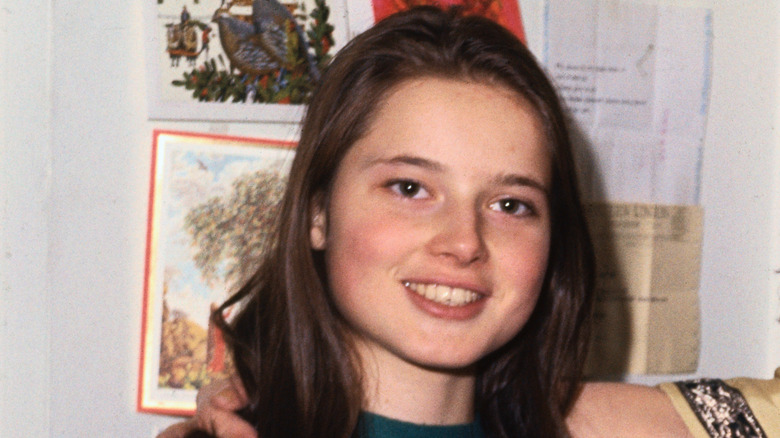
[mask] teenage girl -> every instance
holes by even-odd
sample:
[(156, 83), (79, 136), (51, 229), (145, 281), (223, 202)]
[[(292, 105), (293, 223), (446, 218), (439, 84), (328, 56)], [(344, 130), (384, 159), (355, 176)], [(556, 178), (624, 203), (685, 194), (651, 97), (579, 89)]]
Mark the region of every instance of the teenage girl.
[[(570, 434), (595, 435), (604, 429), (613, 437), (623, 425), (637, 432), (680, 432), (678, 418), (665, 407), (662, 394), (650, 388), (580, 384), (587, 349), (594, 273), (593, 253), (579, 198), (569, 137), (557, 94), (529, 51), (508, 31), (486, 19), (422, 7), (390, 17), (351, 41), (332, 61), (310, 102), (277, 225), (276, 239), (259, 271), (222, 308), (241, 303), (241, 312), (223, 327), (233, 352), (239, 383), (212, 386), (196, 418), (168, 429), (162, 437), (175, 437), (200, 428), (218, 436), (305, 437), (445, 436), (450, 437), (564, 437)], [(616, 420), (624, 411), (636, 408), (630, 424)], [(245, 422), (230, 411), (243, 407)]]

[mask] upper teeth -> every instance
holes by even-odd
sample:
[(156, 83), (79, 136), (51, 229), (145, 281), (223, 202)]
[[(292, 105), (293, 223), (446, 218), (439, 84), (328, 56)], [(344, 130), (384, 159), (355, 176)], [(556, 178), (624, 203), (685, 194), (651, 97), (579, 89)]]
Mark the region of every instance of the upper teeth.
[(450, 306), (462, 306), (476, 301), (481, 296), (477, 293), (463, 288), (455, 288), (442, 285), (430, 284), (421, 284), (408, 282), (404, 282), (405, 286), (416, 293), (434, 302)]

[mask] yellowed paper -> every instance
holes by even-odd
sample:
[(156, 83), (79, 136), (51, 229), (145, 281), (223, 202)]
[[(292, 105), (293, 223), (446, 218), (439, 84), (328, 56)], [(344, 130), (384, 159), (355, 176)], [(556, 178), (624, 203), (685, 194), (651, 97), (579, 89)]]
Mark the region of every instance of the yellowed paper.
[(702, 209), (697, 206), (678, 206), (616, 203), (590, 205), (588, 214), (598, 262), (594, 335), (587, 370), (590, 375), (682, 373), (695, 371), (699, 353), (700, 323), (698, 296), (702, 233)]

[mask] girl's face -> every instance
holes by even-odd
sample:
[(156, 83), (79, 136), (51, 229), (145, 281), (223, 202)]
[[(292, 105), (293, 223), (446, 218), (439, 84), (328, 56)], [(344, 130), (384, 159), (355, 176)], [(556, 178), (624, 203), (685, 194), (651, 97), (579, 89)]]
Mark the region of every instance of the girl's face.
[(400, 360), (413, 365), (450, 369), (465, 368), (509, 341), (525, 324), (535, 306), (546, 272), (550, 235), (549, 191), (550, 183), (550, 159), (540, 122), (530, 104), (505, 87), (455, 80), (424, 78), (404, 82), (393, 89), (378, 109), (366, 135), (353, 145), (338, 167), (328, 205), (316, 210), (310, 234), (313, 248), (324, 251), (331, 291), (335, 302), (356, 339), (362, 355), (369, 351), (383, 363)]

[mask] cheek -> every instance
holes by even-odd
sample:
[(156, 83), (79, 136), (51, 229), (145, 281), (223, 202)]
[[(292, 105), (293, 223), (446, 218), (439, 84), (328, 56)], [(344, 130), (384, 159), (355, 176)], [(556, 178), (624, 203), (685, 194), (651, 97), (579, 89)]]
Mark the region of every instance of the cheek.
[(513, 279), (515, 284), (514, 295), (509, 301), (504, 309), (507, 313), (505, 315), (498, 331), (498, 335), (494, 343), (494, 349), (500, 347), (508, 342), (512, 339), (524, 328), (536, 307), (541, 291), (544, 280), (544, 265), (541, 266), (542, 271), (541, 275), (536, 269), (531, 272), (517, 271), (527, 275), (519, 275)]
[(347, 217), (334, 218), (330, 225), (326, 253), (326, 260), (331, 288), (338, 302), (340, 295), (353, 295), (378, 290), (379, 282), (389, 277), (378, 274), (392, 273), (410, 240), (408, 235), (404, 235), (394, 222), (381, 215), (366, 214), (362, 211), (355, 211)]
[(517, 272), (518, 280), (526, 283), (534, 295), (538, 296), (541, 290), (546, 274), (548, 265), (549, 247), (548, 243), (541, 243), (534, 250), (532, 249), (526, 257), (517, 260), (525, 260), (521, 264), (514, 260), (515, 268), (515, 272)]
[(534, 238), (528, 236), (522, 243), (516, 241), (513, 245), (511, 240), (504, 240), (507, 244), (501, 253), (500, 260), (496, 267), (498, 274), (503, 276), (505, 289), (508, 295), (508, 303), (507, 308), (510, 314), (507, 318), (513, 321), (509, 324), (519, 330), (533, 311), (544, 283), (547, 270), (549, 254), (549, 240), (546, 232)]
[(494, 239), (496, 246), (493, 252), (498, 259), (497, 268), (506, 275), (510, 277), (512, 282), (516, 283), (519, 288), (536, 290), (540, 289), (547, 271), (550, 247), (550, 235), (548, 227), (542, 227), (511, 235), (498, 236)]

